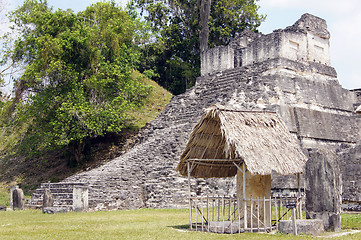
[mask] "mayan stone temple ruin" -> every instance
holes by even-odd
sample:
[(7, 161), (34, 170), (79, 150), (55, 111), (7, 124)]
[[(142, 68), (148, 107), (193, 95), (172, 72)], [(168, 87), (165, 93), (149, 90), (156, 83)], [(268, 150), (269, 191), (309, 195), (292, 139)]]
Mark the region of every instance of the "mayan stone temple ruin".
[[(63, 205), (72, 204), (72, 187), (78, 183), (88, 188), (89, 210), (122, 209), (149, 207), (163, 208), (168, 207), (186, 207), (188, 202), (188, 180), (176, 171), (180, 157), (194, 126), (202, 116), (205, 109), (216, 103), (251, 110), (265, 110), (275, 112), (279, 115), (291, 134), (299, 143), (303, 152), (309, 158), (317, 154), (307, 154), (318, 150), (327, 149), (326, 153), (337, 157), (342, 177), (343, 197), (343, 208), (350, 210), (361, 210), (361, 166), (360, 162), (361, 148), (360, 140), (361, 134), (361, 90), (346, 91), (338, 82), (336, 70), (331, 66), (329, 36), (325, 20), (305, 13), (295, 24), (284, 29), (278, 30), (266, 35), (245, 30), (232, 40), (229, 45), (216, 47), (203, 52), (201, 56), (201, 74), (195, 86), (183, 94), (174, 96), (163, 112), (140, 132), (140, 143), (121, 156), (98, 168), (72, 176), (57, 184), (43, 184), (32, 197), (29, 205), (40, 205), (45, 187), (49, 187), (54, 195), (54, 204)], [(195, 179), (191, 180), (192, 194), (233, 195), (236, 191), (235, 179)], [(297, 178), (272, 175), (272, 194), (280, 194), (297, 189)]]

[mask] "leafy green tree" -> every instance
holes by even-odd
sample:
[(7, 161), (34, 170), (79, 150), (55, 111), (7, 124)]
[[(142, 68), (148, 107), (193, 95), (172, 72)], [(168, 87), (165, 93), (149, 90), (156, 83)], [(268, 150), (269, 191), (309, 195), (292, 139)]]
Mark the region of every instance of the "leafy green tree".
[(127, 113), (132, 109), (143, 104), (143, 100), (152, 90), (130, 77), (131, 70), (138, 64), (139, 55), (138, 47), (134, 44), (142, 39), (141, 31), (135, 20), (113, 2), (99, 2), (76, 14), (71, 11), (58, 10), (54, 11), (48, 5), (46, 0), (26, 0), (22, 6), (10, 14), (10, 19), (15, 25), (14, 29), (21, 34), (7, 54), (3, 64), (11, 62), (18, 66), (24, 66), (21, 76), (15, 82), (15, 100), (17, 123), (28, 123), (27, 132), (21, 140), (19, 148), (25, 151), (39, 151), (45, 149), (52, 149), (67, 146), (72, 152), (77, 162), (81, 160), (85, 143), (88, 139), (104, 135), (108, 133), (117, 133), (131, 123)]
[(0, 112), (5, 104), (6, 100), (6, 96), (1, 90), (0, 92)]
[(145, 47), (143, 52), (145, 61), (141, 62), (141, 66), (146, 69), (152, 66), (156, 66), (156, 72), (159, 76), (154, 79), (163, 86), (175, 94), (183, 93), (187, 87), (194, 85), (195, 79), (200, 73), (200, 52), (206, 50), (208, 45), (211, 47), (228, 44), (238, 31), (240, 32), (247, 28), (255, 31), (265, 17), (257, 12), (260, 7), (256, 4), (257, 0), (221, 0), (212, 2), (209, 0), (174, 0), (170, 1), (160, 0), (134, 0), (146, 20), (149, 21), (153, 31), (157, 37), (156, 41), (152, 41)]

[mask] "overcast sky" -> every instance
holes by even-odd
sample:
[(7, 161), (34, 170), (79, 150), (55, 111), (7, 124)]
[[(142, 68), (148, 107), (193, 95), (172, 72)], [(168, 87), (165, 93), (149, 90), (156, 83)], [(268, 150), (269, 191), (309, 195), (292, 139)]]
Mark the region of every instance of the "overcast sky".
[(331, 58), (331, 64), (336, 70), (338, 74), (338, 78), (340, 83), (344, 88), (351, 89), (361, 88), (361, 46), (359, 43), (361, 40), (361, 1), (359, 0), (271, 0), (260, 0), (259, 3), (261, 7), (260, 12), (267, 15), (267, 19), (261, 26), (259, 30), (264, 33), (270, 33), (275, 29), (284, 28), (292, 24), (298, 20), (303, 13), (309, 13), (327, 20), (328, 29), (331, 34), (330, 44)]
[[(345, 88), (350, 89), (361, 88), (361, 47), (359, 43), (361, 40), (361, 0), (265, 0), (261, 0), (257, 2), (261, 6), (260, 13), (267, 15), (266, 21), (261, 25), (259, 30), (263, 33), (270, 33), (276, 29), (284, 28), (291, 25), (298, 20), (303, 13), (310, 13), (326, 20), (331, 36), (331, 65), (336, 68), (340, 84)], [(54, 6), (55, 9), (59, 8), (64, 9), (70, 8), (76, 12), (84, 9), (92, 3), (98, 2), (95, 0), (48, 0), (49, 5)], [(23, 0), (1, 0), (6, 3), (6, 10), (13, 9), (17, 6), (22, 4)], [(127, 0), (117, 0), (118, 3), (124, 4)], [(4, 23), (1, 30), (6, 28)]]

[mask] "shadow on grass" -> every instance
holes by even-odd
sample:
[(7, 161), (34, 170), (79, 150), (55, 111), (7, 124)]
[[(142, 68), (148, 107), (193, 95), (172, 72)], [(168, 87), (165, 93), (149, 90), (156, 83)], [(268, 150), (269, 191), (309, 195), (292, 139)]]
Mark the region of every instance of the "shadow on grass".
[(184, 224), (186, 225), (180, 225), (170, 226), (166, 226), (168, 227), (181, 230), (189, 230), (189, 224)]

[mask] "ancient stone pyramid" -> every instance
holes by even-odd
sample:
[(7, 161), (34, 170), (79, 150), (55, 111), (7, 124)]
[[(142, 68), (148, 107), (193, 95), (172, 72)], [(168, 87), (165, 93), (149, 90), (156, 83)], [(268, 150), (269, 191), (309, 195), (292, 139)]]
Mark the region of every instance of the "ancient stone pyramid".
[[(328, 148), (335, 152), (342, 147), (344, 153), (348, 149), (354, 149), (360, 137), (361, 119), (355, 112), (361, 101), (356, 95), (357, 91), (351, 91), (344, 89), (339, 85), (335, 69), (330, 66), (329, 37), (325, 20), (305, 13), (294, 25), (266, 35), (245, 31), (241, 33), (227, 46), (222, 46), (207, 50), (201, 55), (202, 69), (202, 76), (198, 78), (195, 86), (183, 94), (174, 97), (161, 114), (141, 131), (141, 142), (125, 154), (98, 168), (69, 177), (63, 182), (81, 182), (89, 185), (89, 207), (95, 210), (106, 209), (121, 209), (147, 207), (179, 207), (186, 206), (188, 193), (187, 180), (175, 171), (179, 158), (194, 125), (203, 113), (204, 109), (215, 103), (229, 104), (248, 109), (263, 109), (276, 111), (286, 123), (291, 133), (299, 140), (302, 148)], [(226, 194), (234, 194), (234, 179), (209, 180), (192, 179), (193, 193)], [(276, 178), (272, 187), (277, 189), (293, 187), (292, 179)], [(361, 185), (353, 185), (357, 194), (347, 197), (352, 201), (361, 201)], [(356, 173), (361, 174), (361, 167), (354, 164)], [(348, 180), (344, 179), (346, 189), (349, 185)], [(346, 165), (349, 158), (345, 157)]]

